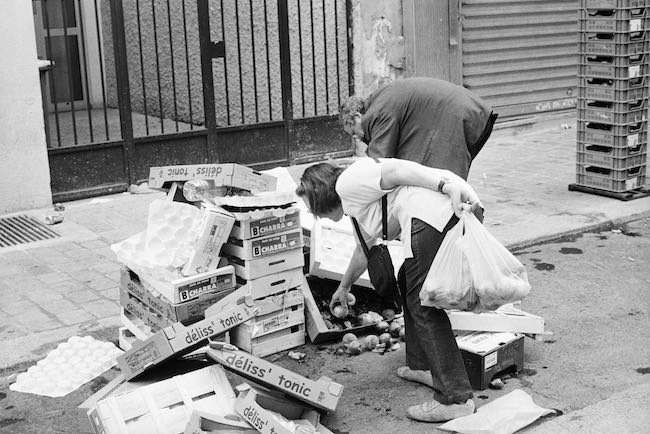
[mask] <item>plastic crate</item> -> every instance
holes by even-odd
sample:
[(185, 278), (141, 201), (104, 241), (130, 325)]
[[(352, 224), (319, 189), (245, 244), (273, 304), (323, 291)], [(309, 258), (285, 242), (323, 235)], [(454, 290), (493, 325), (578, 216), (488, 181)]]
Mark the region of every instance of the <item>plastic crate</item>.
[(579, 9), (579, 27), (580, 31), (610, 33), (639, 31), (648, 29), (649, 25), (647, 14), (647, 8), (642, 7), (631, 9)]
[(587, 55), (628, 56), (632, 56), (648, 52), (648, 43), (647, 36), (650, 30), (643, 32), (615, 33), (609, 33), (603, 34), (595, 33), (579, 32), (578, 51), (580, 54)]
[(646, 120), (647, 111), (647, 98), (630, 102), (618, 102), (578, 99), (578, 106), (577, 119), (608, 124), (629, 124), (641, 122)]
[(610, 79), (594, 77), (579, 77), (578, 92), (578, 97), (588, 99), (596, 100), (625, 102), (638, 100), (649, 96), (648, 82), (649, 82), (648, 76), (643, 76), (630, 79)]
[(647, 144), (647, 126), (646, 122), (642, 122), (630, 125), (610, 125), (578, 120), (577, 125), (578, 131), (577, 138), (579, 143), (585, 143), (620, 148), (634, 148), (640, 145)]
[(620, 170), (608, 169), (592, 166), (583, 165), (578, 163), (577, 167), (576, 182), (577, 184), (600, 189), (615, 192), (622, 192), (636, 189), (645, 185), (645, 179), (646, 165), (628, 169)]
[[(578, 75), (586, 77), (610, 79), (620, 80), (621, 79), (631, 79), (633, 83), (639, 83), (643, 81), (644, 77), (648, 75), (650, 68), (647, 62), (628, 66), (617, 66), (613, 63), (607, 63), (603, 62), (599, 63), (595, 62), (587, 63), (583, 60), (578, 66)], [(627, 57), (618, 57), (618, 59), (627, 59)]]
[(602, 145), (598, 145), (577, 140), (577, 152), (599, 153), (599, 154), (613, 158), (623, 158), (635, 156), (647, 153), (647, 143), (637, 144), (636, 146), (618, 147)]
[[(620, 149), (614, 148), (599, 148), (593, 145), (585, 146), (588, 151), (577, 151), (576, 158), (576, 162), (584, 166), (594, 166), (604, 168), (617, 170), (628, 169), (641, 166), (647, 164), (647, 154), (638, 152), (624, 157), (618, 158), (614, 157), (614, 150), (620, 151)], [(601, 152), (600, 149), (605, 149), (607, 152)], [(637, 148), (638, 149), (645, 148), (645, 145)]]
[(630, 8), (636, 8), (645, 6), (646, 0), (581, 0), (580, 8), (595, 9), (606, 9), (613, 8), (611, 9)]

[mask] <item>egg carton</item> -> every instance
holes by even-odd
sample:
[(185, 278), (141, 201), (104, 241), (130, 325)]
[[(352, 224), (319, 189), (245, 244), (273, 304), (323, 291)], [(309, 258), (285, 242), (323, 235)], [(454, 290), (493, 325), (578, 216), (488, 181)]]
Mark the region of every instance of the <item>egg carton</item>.
[(43, 359), (23, 372), (17, 375), (16, 382), (10, 385), (11, 390), (19, 392), (30, 393), (51, 397), (63, 397), (87, 382), (93, 379), (103, 372), (115, 366), (117, 357), (123, 352), (110, 342), (104, 342), (97, 340), (90, 336), (72, 336), (67, 341), (60, 344)]
[(119, 243), (114, 244), (110, 247), (116, 254), (118, 260), (132, 269), (137, 270), (147, 270), (166, 279), (173, 279), (180, 276), (178, 269), (186, 263), (194, 250), (194, 244), (198, 236), (203, 218), (203, 214), (200, 209), (188, 204), (157, 200), (150, 205), (147, 226), (146, 230), (134, 235)]

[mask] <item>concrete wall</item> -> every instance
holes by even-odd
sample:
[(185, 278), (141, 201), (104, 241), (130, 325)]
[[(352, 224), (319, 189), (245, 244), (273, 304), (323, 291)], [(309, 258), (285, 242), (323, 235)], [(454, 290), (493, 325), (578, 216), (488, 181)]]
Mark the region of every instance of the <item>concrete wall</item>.
[(0, 67), (0, 215), (22, 210), (45, 207), (51, 204), (50, 176), (47, 152), (34, 27), (31, 1), (12, 0), (4, 1), (0, 18), (0, 58), (3, 59)]
[(402, 5), (401, 0), (355, 0), (353, 4), (353, 25), (355, 93), (362, 96), (366, 96), (383, 84), (404, 77), (404, 47)]

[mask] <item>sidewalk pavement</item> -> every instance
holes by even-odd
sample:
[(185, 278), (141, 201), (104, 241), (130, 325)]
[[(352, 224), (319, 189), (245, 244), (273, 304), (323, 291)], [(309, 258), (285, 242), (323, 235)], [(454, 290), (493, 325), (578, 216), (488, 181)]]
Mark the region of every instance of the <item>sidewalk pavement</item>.
[[(61, 235), (59, 239), (0, 249), (0, 340), (4, 349), (0, 354), (0, 368), (41, 358), (60, 341), (73, 335), (104, 331), (113, 337), (120, 324), (118, 294), (120, 266), (109, 246), (145, 229), (149, 203), (164, 196), (160, 191), (149, 194), (119, 194), (65, 203), (65, 221), (51, 228)], [(576, 117), (565, 116), (527, 125), (498, 127), (472, 166), (469, 181), (475, 188), (486, 208), (486, 225), (494, 236), (509, 247), (520, 247), (613, 223), (633, 220), (650, 215), (650, 196), (626, 202), (601, 196), (568, 191), (568, 184), (575, 182)], [(51, 210), (21, 212), (41, 220)], [(306, 165), (288, 167), (293, 177), (298, 177)]]

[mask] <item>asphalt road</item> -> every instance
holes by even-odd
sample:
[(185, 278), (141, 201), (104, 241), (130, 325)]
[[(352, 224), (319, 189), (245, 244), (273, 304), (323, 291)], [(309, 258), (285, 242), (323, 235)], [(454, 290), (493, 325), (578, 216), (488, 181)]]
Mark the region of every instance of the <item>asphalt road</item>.
[[(480, 406), (515, 389), (523, 389), (540, 406), (559, 410), (558, 414), (571, 412), (606, 399), (614, 394), (650, 379), (650, 299), (647, 294), (650, 283), (650, 218), (621, 226), (530, 247), (516, 253), (527, 269), (532, 288), (531, 294), (522, 302), (522, 310), (544, 317), (547, 331), (554, 333), (543, 341), (525, 338), (525, 367), (517, 375), (504, 377), (505, 389), (475, 391), (475, 402)], [(337, 411), (324, 417), (324, 424), (338, 433), (429, 433), (435, 425), (415, 423), (405, 417), (405, 408), (431, 398), (429, 388), (400, 380), (394, 373), (404, 360), (404, 349), (384, 355), (366, 352), (358, 356), (336, 355), (337, 343), (323, 345), (306, 345), (298, 349), (307, 353), (304, 363), (299, 363), (282, 353), (268, 358), (311, 378), (327, 376), (344, 385), (345, 389)], [(12, 375), (25, 370), (32, 362), (3, 368), (0, 372), (0, 433), (91, 432), (85, 413), (76, 407), (118, 373), (116, 369), (110, 370), (66, 397), (55, 399), (9, 391)], [(94, 335), (101, 340), (116, 340), (116, 330), (105, 330)], [(552, 415), (535, 423), (541, 425)]]

